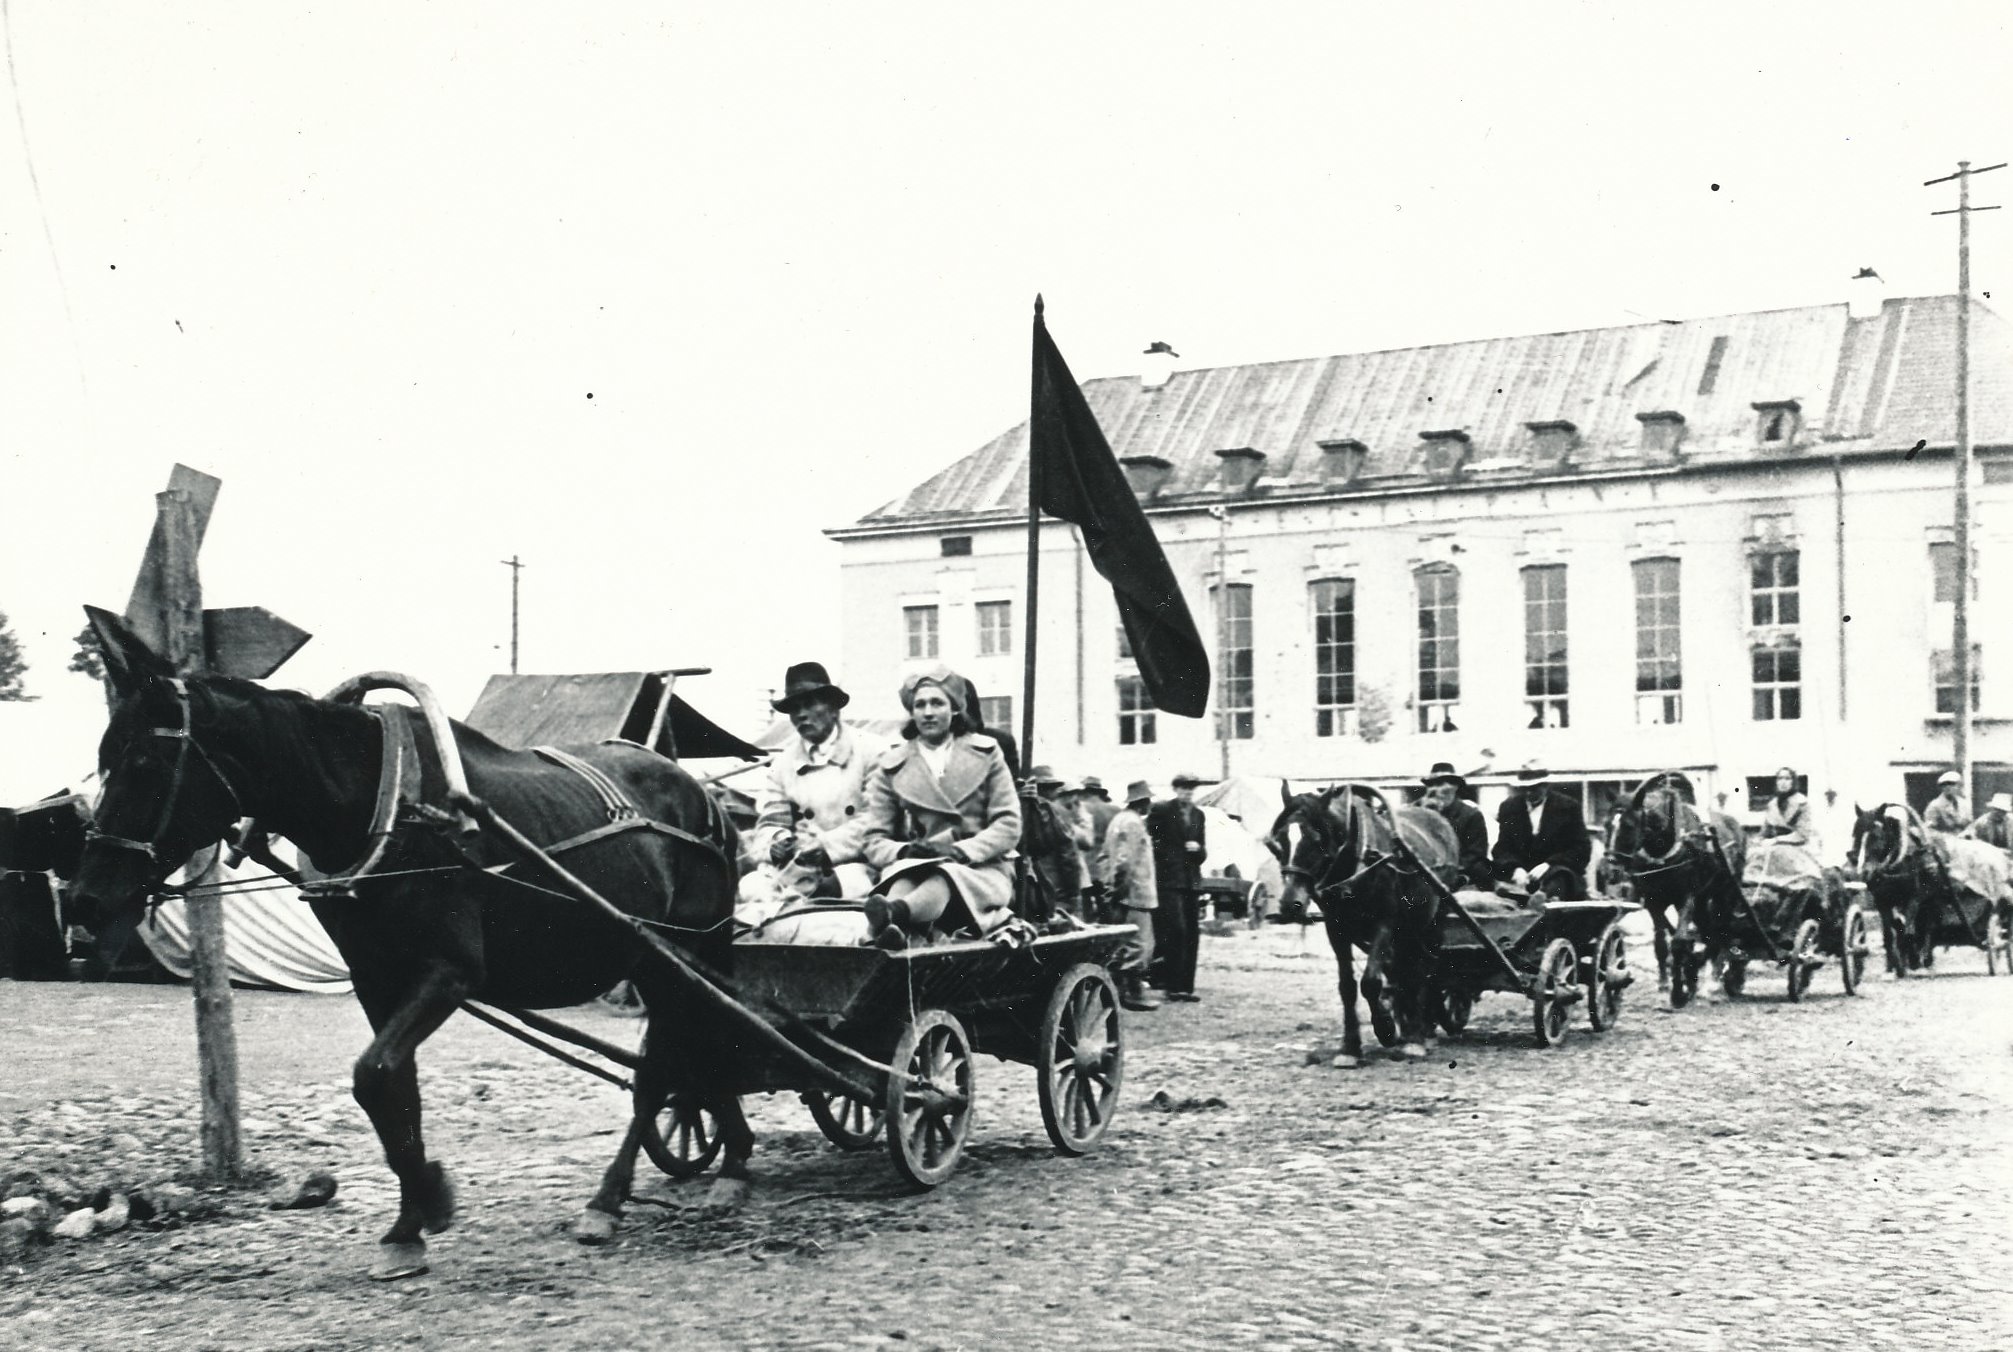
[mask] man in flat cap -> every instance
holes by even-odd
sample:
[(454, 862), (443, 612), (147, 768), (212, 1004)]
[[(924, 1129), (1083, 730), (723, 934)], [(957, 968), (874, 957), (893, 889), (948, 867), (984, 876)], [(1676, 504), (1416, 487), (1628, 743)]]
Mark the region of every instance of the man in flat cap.
[(750, 844), (755, 858), (781, 873), (792, 871), (801, 880), (827, 871), (835, 876), (839, 896), (865, 897), (876, 877), (862, 855), (865, 776), (890, 745), (843, 725), (839, 712), (849, 701), (849, 694), (832, 682), (823, 664), (803, 661), (787, 668), (783, 692), (771, 706), (791, 719), (793, 734), (771, 759), (766, 779), (757, 796), (757, 819)]
[(1113, 922), (1134, 925), (1137, 938), (1122, 948), (1117, 966), (1121, 1002), (1127, 1010), (1150, 1011), (1160, 1006), (1146, 989), (1145, 976), (1154, 955), (1154, 917), (1159, 903), (1153, 849), (1147, 826), (1147, 815), (1152, 806), (1150, 787), (1145, 781), (1135, 781), (1127, 788), (1127, 804), (1111, 818), (1100, 863), (1100, 881), (1105, 885)]
[(1171, 1000), (1189, 1002), (1200, 1000), (1194, 989), (1199, 940), (1201, 862), (1207, 857), (1205, 824), (1200, 809), (1193, 804), (1194, 788), (1202, 782), (1193, 774), (1181, 773), (1172, 779), (1173, 797), (1154, 804), (1148, 815), (1148, 830), (1152, 840), (1158, 900), (1154, 915), (1156, 946), (1160, 952), (1161, 983)]
[(1459, 865), (1462, 875), (1456, 886), (1486, 890), (1494, 884), (1494, 871), (1490, 863), (1487, 823), (1481, 811), (1460, 796), (1467, 784), (1450, 762), (1437, 762), (1424, 779), (1424, 805), (1440, 813), (1453, 829), (1459, 846)]
[(1956, 770), (1950, 770), (1943, 773), (1938, 779), (1939, 793), (1923, 811), (1923, 822), (1930, 830), (1953, 835), (1962, 833), (1972, 822), (1969, 805), (1962, 792), (1962, 778)]
[(1573, 800), (1549, 790), (1549, 772), (1530, 763), (1517, 773), (1514, 790), (1498, 812), (1498, 831), (1493, 860), (1497, 879), (1560, 900), (1585, 900), (1586, 894), (1584, 875), (1591, 858), (1592, 845), (1580, 807)]

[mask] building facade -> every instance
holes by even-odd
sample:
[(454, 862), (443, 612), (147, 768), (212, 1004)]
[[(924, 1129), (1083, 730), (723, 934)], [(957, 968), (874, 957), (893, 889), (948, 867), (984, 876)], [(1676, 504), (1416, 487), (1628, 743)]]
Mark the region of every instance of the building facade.
[[(1926, 799), (1951, 753), (1950, 617), (1959, 574), (1953, 541), (1956, 298), (1888, 299), (1861, 316), (1840, 305), (1256, 365), (1086, 382), (1083, 391), (1121, 459), (1217, 656), (1211, 714), (1197, 721), (1155, 712), (1129, 661), (1111, 597), (1064, 522), (1042, 528), (1035, 758), (1072, 772), (1164, 783), (1175, 770), (1407, 785), (1440, 759), (1470, 774), (1487, 805), (1518, 767), (1536, 761), (1581, 792), (1591, 822), (1648, 772), (1683, 768), (1709, 798), (1754, 821), (1779, 766), (1805, 776), (1832, 858), (1846, 849), (1852, 803)], [(1026, 582), (1026, 425), (1020, 426), (852, 526), (839, 529), (847, 685), (870, 705), (886, 704), (909, 666), (940, 659), (969, 674), (988, 701), (988, 722), (1019, 731)], [(2013, 789), (2013, 675), (1996, 617), (2013, 588), (2013, 336), (1993, 312), (1972, 308), (1974, 733), (1977, 794)]]

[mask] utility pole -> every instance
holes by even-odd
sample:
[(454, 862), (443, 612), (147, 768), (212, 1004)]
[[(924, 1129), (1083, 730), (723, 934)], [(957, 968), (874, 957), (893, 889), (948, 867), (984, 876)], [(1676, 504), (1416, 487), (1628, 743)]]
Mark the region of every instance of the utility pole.
[(1959, 207), (1930, 214), (1958, 216), (1958, 304), (1956, 346), (1956, 414), (1954, 544), (1957, 581), (1953, 609), (1952, 655), (1953, 699), (1953, 767), (1961, 779), (1961, 792), (1968, 798), (1973, 797), (1970, 737), (1972, 718), (1971, 695), (1973, 668), (1969, 630), (1969, 607), (1974, 573), (1970, 535), (1970, 484), (1973, 454), (1969, 423), (1969, 314), (1971, 302), (1969, 216), (1973, 211), (1996, 210), (1998, 206), (1974, 207), (1970, 204), (1969, 178), (2005, 167), (2004, 162), (1973, 171), (1969, 161), (1960, 161), (1954, 174), (1924, 182), (1929, 187), (1955, 180), (1959, 186)]
[(1227, 568), (1227, 537), (1229, 510), (1227, 503), (1208, 509), (1219, 525), (1216, 568), (1217, 578), (1217, 734), (1219, 745), (1219, 778), (1226, 782), (1230, 776), (1230, 715), (1224, 700), (1231, 672), (1228, 660), (1229, 611), (1230, 595)]
[(519, 672), (519, 579), (524, 563), (513, 553), (512, 559), (500, 561), (512, 570), (511, 597), (510, 673), (514, 675)]

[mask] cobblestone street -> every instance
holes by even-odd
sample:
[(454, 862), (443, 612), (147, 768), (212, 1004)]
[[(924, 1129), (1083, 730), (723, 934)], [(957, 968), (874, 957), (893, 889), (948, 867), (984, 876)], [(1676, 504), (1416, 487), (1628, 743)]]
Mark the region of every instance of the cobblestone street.
[[(408, 1346), (543, 1348), (768, 1347), (1965, 1348), (2013, 1347), (2013, 979), (1986, 976), (1980, 953), (1947, 953), (1927, 980), (1870, 976), (1862, 998), (1846, 999), (1828, 970), (1802, 1006), (1784, 1002), (1780, 977), (1755, 976), (1746, 997), (1668, 1013), (1647, 980), (1635, 987), (1619, 1028), (1595, 1036), (1580, 1015), (1563, 1049), (1533, 1047), (1527, 1004), (1499, 994), (1481, 1000), (1469, 1031), (1415, 1065), (1379, 1057), (1352, 1073), (1309, 1061), (1337, 1026), (1332, 963), (1319, 933), (1277, 928), (1205, 941), (1201, 1002), (1132, 1018), (1124, 1109), (1099, 1150), (1073, 1161), (1048, 1147), (1027, 1068), (981, 1060), (981, 1110), (958, 1174), (929, 1195), (905, 1193), (883, 1152), (847, 1156), (828, 1147), (794, 1097), (752, 1100), (758, 1185), (739, 1212), (708, 1219), (689, 1204), (705, 1192), (640, 1167), (638, 1204), (609, 1248), (578, 1248), (564, 1230), (614, 1147), (622, 1105), (615, 1092), (462, 1018), (422, 1050), (428, 1141), (461, 1187), (461, 1221), (433, 1243), (431, 1275), (383, 1286), (363, 1280), (395, 1195), (347, 1082), (365, 1025), (351, 1001), (239, 992), (246, 1128), (255, 1162), (282, 1172), (327, 1167), (341, 1183), (336, 1202), (315, 1211), (267, 1211), (239, 1196), (215, 1220), (54, 1244), (0, 1278), (0, 1346), (318, 1349)], [(1, 1170), (80, 1168), (118, 1134), (127, 1181), (171, 1173), (194, 1158), (191, 1015), (183, 988), (0, 985)], [(633, 1038), (634, 1024), (587, 1009), (571, 1016), (605, 1036)]]

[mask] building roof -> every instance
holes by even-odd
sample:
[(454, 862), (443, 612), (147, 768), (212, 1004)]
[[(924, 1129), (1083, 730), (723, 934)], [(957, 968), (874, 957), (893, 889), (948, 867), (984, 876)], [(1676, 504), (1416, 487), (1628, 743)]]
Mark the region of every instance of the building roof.
[[(1152, 389), (1135, 376), (1093, 378), (1081, 387), (1117, 457), (1154, 456), (1172, 467), (1157, 503), (1221, 496), (1219, 451), (1250, 448), (1265, 455), (1259, 491), (1277, 495), (1349, 491), (1329, 478), (1322, 443), (1357, 442), (1363, 449), (1355, 489), (1432, 483), (1425, 433), (1465, 433), (1469, 479), (1490, 481), (1670, 463), (1646, 453), (1643, 414), (1681, 415), (1683, 461), (1700, 464), (1792, 460), (1817, 452), (1954, 445), (1955, 296), (1888, 299), (1873, 317), (1855, 318), (1840, 304), (1185, 371)], [(1024, 422), (843, 531), (1025, 513), (1027, 426)], [(1983, 305), (1972, 306), (1973, 443), (2013, 443), (2013, 329)], [(1793, 441), (1760, 442), (1757, 425), (1769, 406), (1793, 403), (1799, 423)], [(1571, 443), (1569, 469), (1549, 458), (1536, 423)]]
[(667, 689), (662, 673), (631, 672), (557, 675), (492, 675), (464, 722), (506, 747), (589, 743), (622, 737), (679, 758), (734, 757), (757, 760), (766, 753), (716, 725), (673, 693), (653, 744), (650, 734)]

